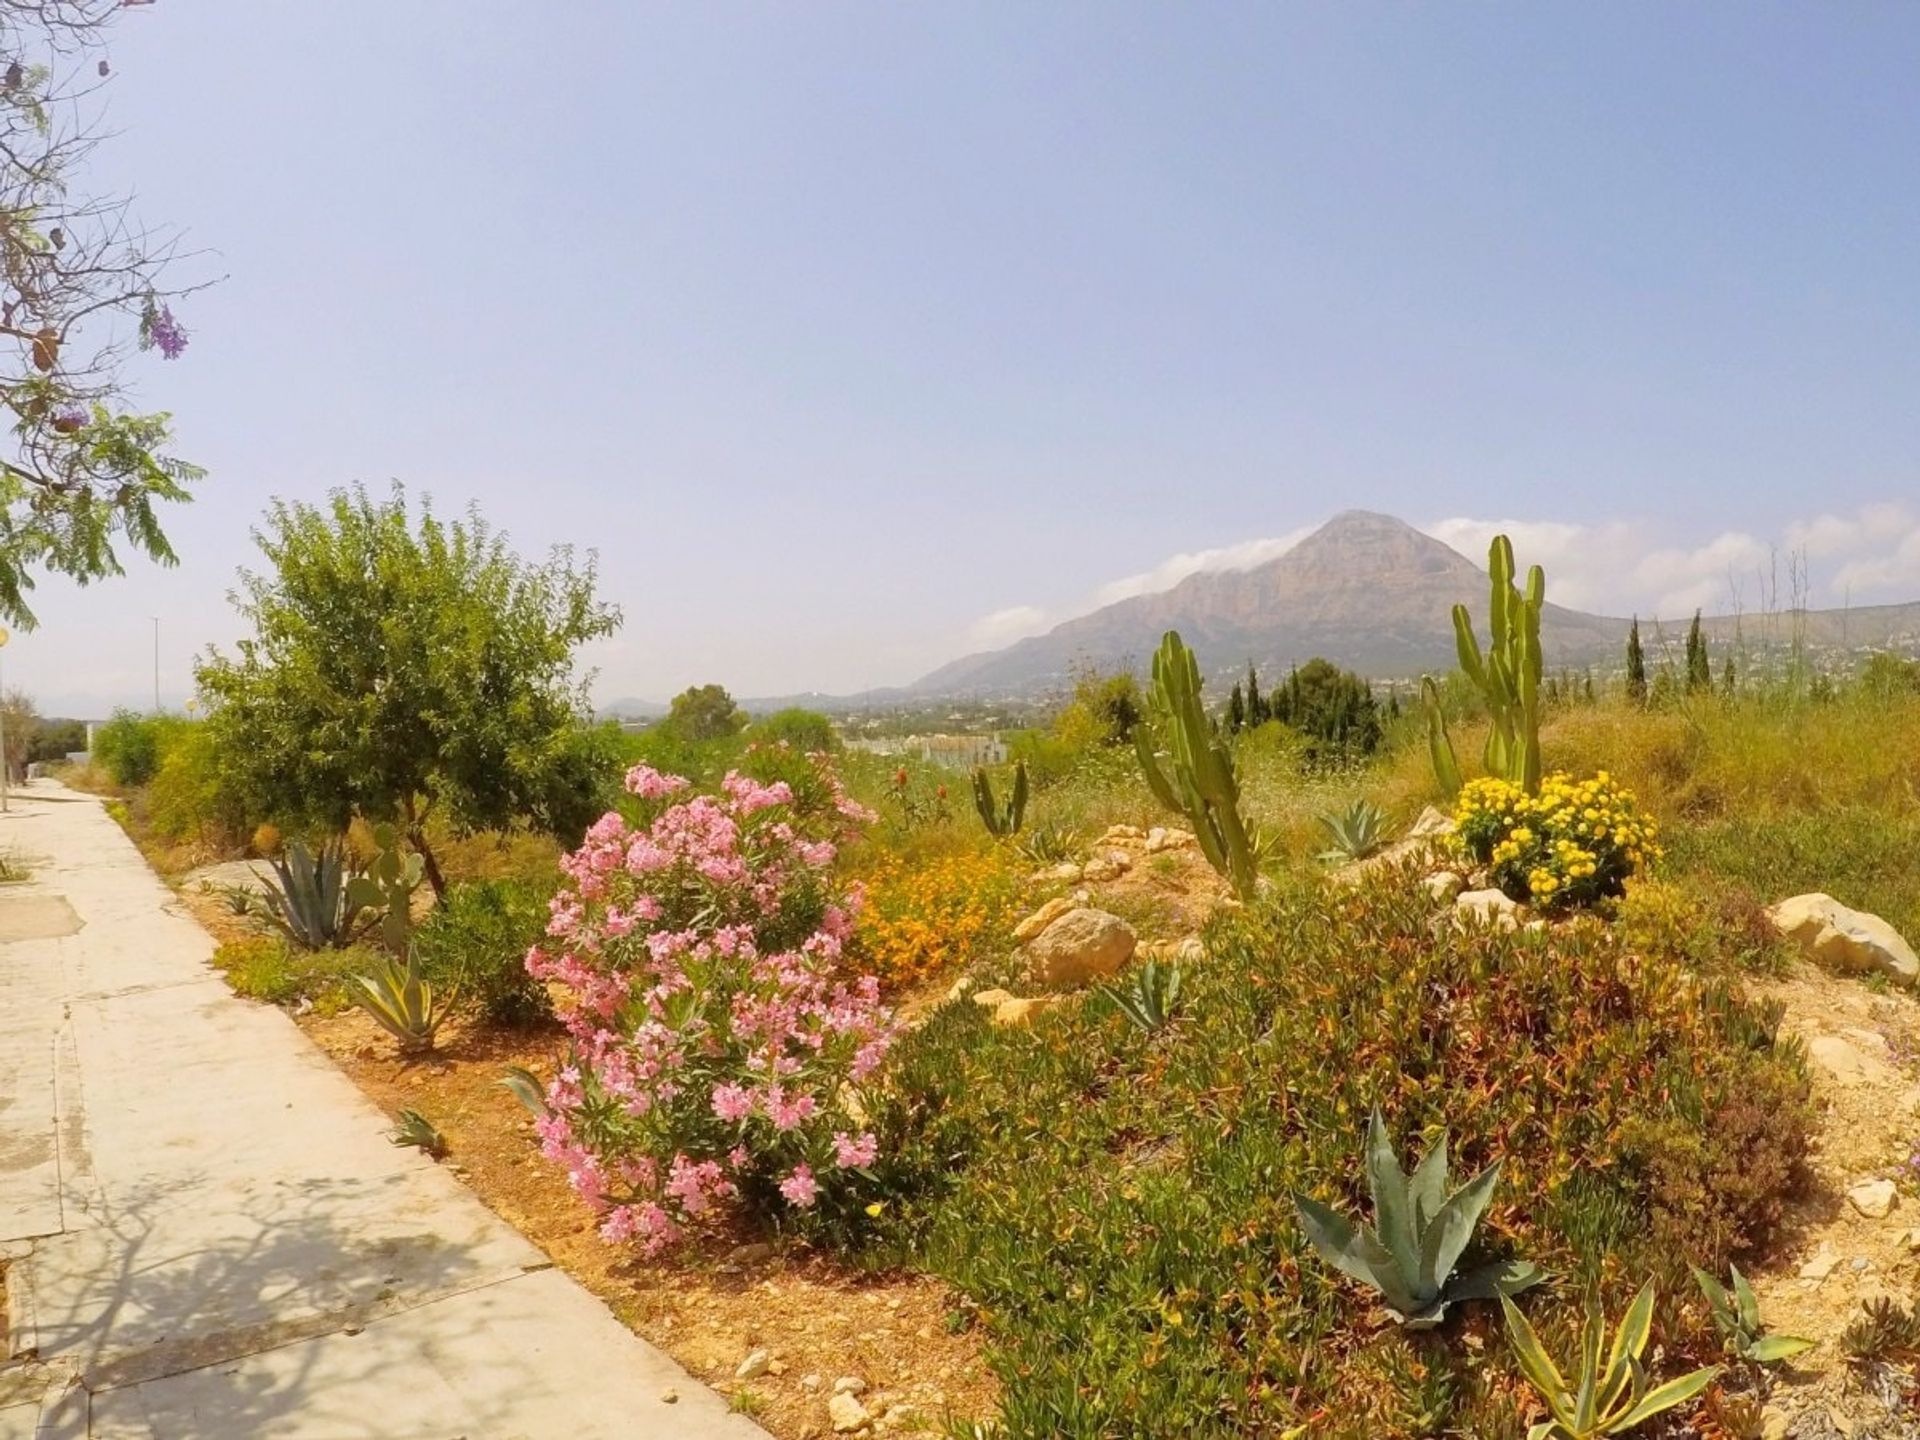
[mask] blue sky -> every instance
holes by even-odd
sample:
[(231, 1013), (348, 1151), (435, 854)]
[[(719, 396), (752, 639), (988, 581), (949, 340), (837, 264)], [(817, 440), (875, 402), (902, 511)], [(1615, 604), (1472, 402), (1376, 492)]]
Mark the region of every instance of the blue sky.
[(1545, 558), (1556, 599), (1616, 611), (1722, 604), (1778, 544), (1807, 549), (1819, 600), (1920, 597), (1920, 85), (1920, 9), (1904, 5), (793, 5), (163, 0), (121, 18), (99, 184), (135, 188), (146, 219), (180, 226), (224, 282), (180, 307), (194, 344), (179, 363), (137, 362), (141, 401), (176, 412), (182, 452), (211, 468), (197, 503), (170, 517), (183, 565), (81, 590), (42, 585), (43, 628), (8, 647), (5, 674), (60, 710), (151, 699), (151, 618), (162, 616), (162, 698), (185, 698), (193, 651), (235, 633), (224, 597), (266, 499), (397, 477), (451, 509), (472, 499), (525, 550), (593, 545), (626, 628), (595, 654), (602, 694), (660, 695), (712, 678), (746, 694), (904, 682), (961, 652), (1203, 565), (1243, 562), (1347, 506), (1389, 510), (1472, 547), (1491, 521), (1518, 522), (1523, 558)]

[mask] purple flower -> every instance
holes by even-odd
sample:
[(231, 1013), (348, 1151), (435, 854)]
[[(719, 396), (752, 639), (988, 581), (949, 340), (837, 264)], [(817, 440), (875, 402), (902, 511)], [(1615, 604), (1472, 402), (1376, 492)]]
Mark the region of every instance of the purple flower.
[(188, 334), (173, 315), (169, 306), (163, 303), (157, 304), (150, 300), (142, 316), (141, 327), (141, 348), (157, 348), (167, 360), (176, 359), (187, 348)]

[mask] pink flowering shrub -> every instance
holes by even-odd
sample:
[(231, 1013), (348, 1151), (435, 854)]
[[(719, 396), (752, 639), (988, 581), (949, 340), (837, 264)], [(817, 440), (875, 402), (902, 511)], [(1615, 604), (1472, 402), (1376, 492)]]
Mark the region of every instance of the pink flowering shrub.
[(841, 1193), (877, 1157), (878, 1145), (852, 1102), (853, 1090), (879, 1066), (895, 1032), (872, 977), (846, 978), (839, 964), (859, 895), (838, 892), (831, 871), (839, 843), (872, 814), (849, 799), (821, 756), (800, 800), (787, 780), (764, 781), (730, 771), (716, 795), (694, 794), (688, 781), (639, 765), (626, 776), (630, 815), (608, 813), (560, 865), (569, 883), (553, 899), (548, 941), (526, 958), (530, 974), (564, 987), (560, 1012), (572, 1037), (571, 1056), (548, 1091), (549, 1115), (539, 1123), (545, 1153), (567, 1167), (573, 1187), (600, 1215), (602, 1235), (656, 1251), (737, 1200), (768, 1210), (809, 1210), (828, 1192)]

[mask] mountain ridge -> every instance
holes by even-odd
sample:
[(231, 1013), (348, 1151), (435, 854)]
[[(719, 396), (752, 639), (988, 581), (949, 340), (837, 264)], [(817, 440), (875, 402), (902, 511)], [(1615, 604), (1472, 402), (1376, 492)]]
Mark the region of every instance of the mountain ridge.
[[(1178, 629), (1212, 675), (1248, 663), (1282, 669), (1319, 655), (1379, 680), (1446, 670), (1455, 662), (1451, 606), (1464, 602), (1484, 631), (1488, 581), (1482, 565), (1395, 517), (1363, 510), (1342, 511), (1281, 556), (1241, 570), (1196, 572), (1164, 591), (1126, 598), (1002, 648), (959, 657), (905, 687), (916, 697), (1026, 695), (1064, 688), (1079, 666), (1106, 668), (1143, 663), (1165, 630)], [(1920, 602), (1837, 611), (1786, 612), (1764, 617), (1719, 616), (1702, 619), (1709, 638), (1724, 640), (1745, 630), (1803, 622), (1809, 643), (1878, 645), (1920, 639)], [(1543, 640), (1551, 666), (1582, 666), (1620, 657), (1631, 620), (1559, 607), (1550, 598), (1543, 616)], [(1641, 624), (1647, 637), (1675, 622), (1648, 619)]]

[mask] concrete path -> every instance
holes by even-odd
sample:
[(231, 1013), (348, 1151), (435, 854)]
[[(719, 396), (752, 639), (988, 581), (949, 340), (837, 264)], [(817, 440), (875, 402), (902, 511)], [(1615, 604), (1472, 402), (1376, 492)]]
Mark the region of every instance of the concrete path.
[(748, 1440), (765, 1434), (637, 1337), (436, 1163), (386, 1140), (392, 1124), (279, 1011), (235, 998), (205, 962), (214, 947), (96, 801), (41, 780), (0, 817), (0, 850), (28, 858), (32, 880), (0, 887), (0, 1236), (11, 1345), (0, 1357), (0, 1440), (370, 1440), (635, 1440)]

